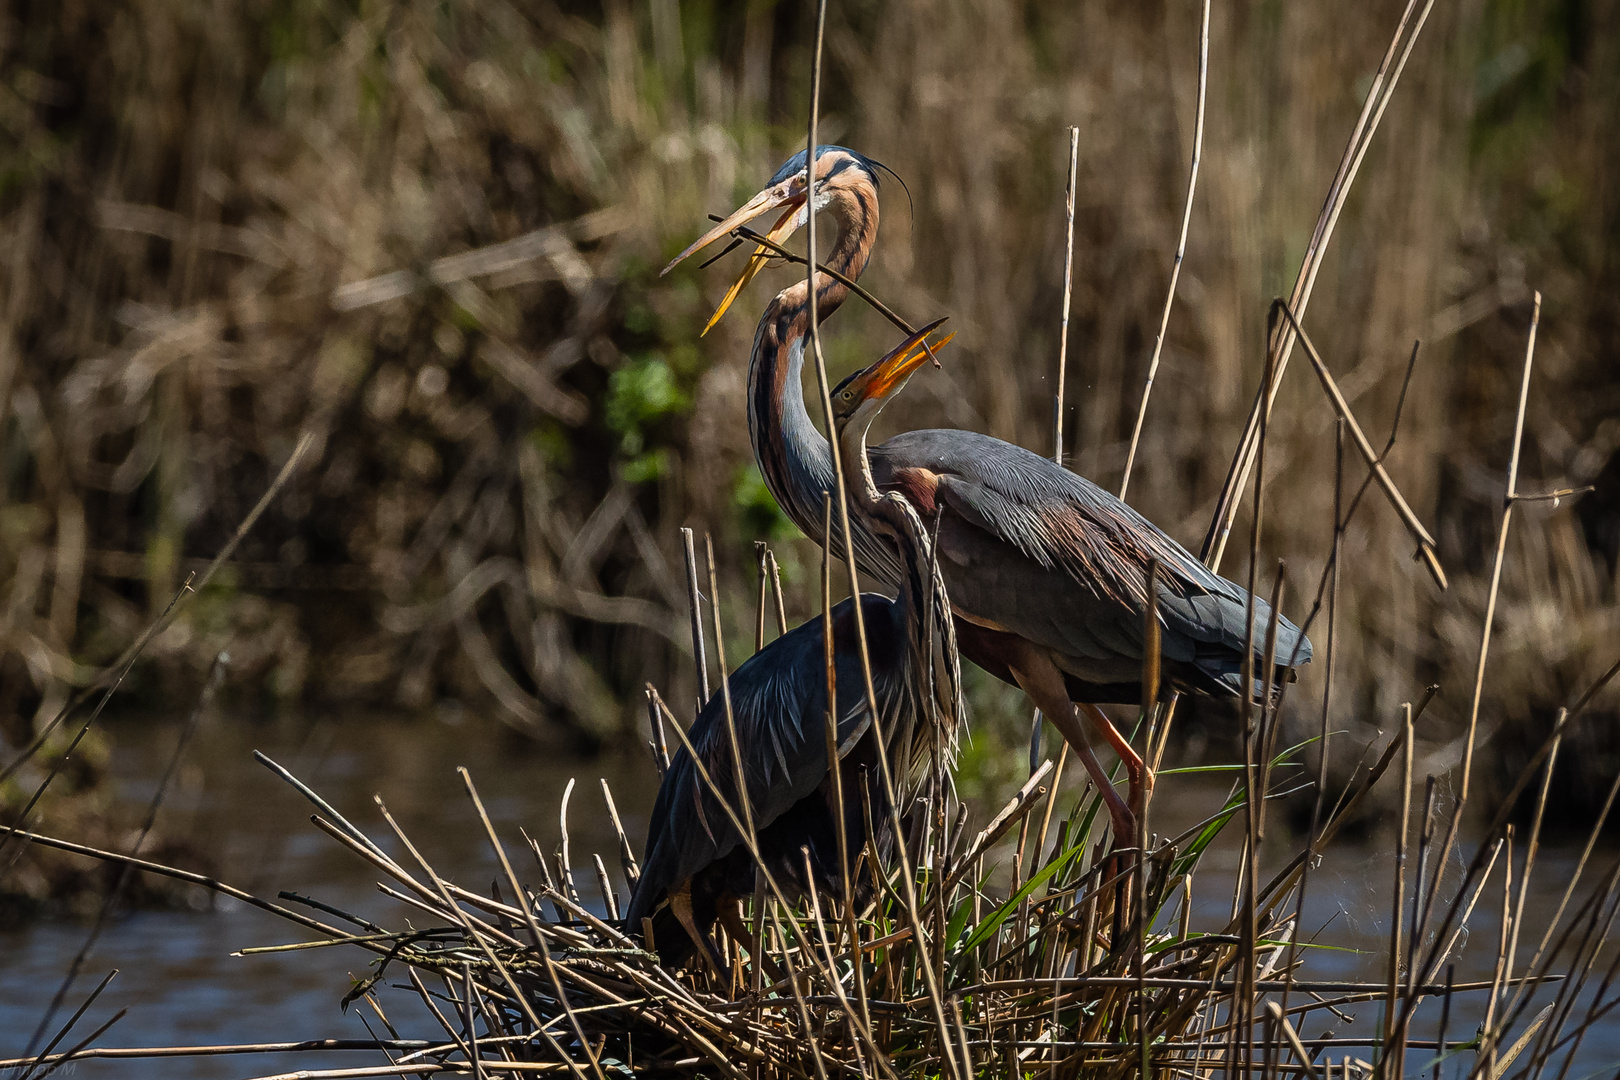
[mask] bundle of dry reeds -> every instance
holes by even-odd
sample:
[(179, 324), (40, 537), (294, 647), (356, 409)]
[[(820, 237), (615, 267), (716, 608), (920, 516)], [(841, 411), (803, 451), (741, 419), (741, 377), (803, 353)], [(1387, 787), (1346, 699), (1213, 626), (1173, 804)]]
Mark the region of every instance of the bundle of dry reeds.
[[(259, 758), (315, 806), (314, 825), (379, 873), (379, 889), (404, 925), (286, 891), (273, 903), (203, 876), (39, 835), (28, 841), (204, 886), (282, 917), (314, 938), (241, 950), (244, 956), (343, 945), (370, 955), (370, 969), (343, 998), (370, 1011), (376, 1039), (183, 1048), (94, 1046), (110, 1022), (77, 1042), (67, 1041), (99, 989), (38, 1054), (0, 1064), (38, 1076), (74, 1058), (352, 1050), (383, 1055), (375, 1065), (276, 1074), (305, 1077), (566, 1072), (576, 1076), (891, 1077), (1214, 1075), (1400, 1076), (1435, 1059), (1470, 1076), (1536, 1075), (1572, 1060), (1586, 1032), (1620, 1002), (1616, 963), (1591, 984), (1620, 903), (1620, 860), (1576, 901), (1603, 819), (1598, 820), (1560, 906), (1526, 964), (1518, 942), (1553, 755), (1597, 686), (1569, 709), (1517, 787), (1541, 780), (1537, 817), (1516, 879), (1505, 807), (1458, 880), (1439, 841), (1432, 779), (1419, 822), (1413, 820), (1413, 732), (1433, 694), (1420, 700), (1307, 842), (1268, 882), (1240, 876), (1229, 925), (1194, 930), (1191, 911), (1201, 855), (1236, 822), (1248, 853), (1264, 844), (1266, 804), (1240, 781), (1219, 813), (1175, 837), (1154, 837), (1146, 852), (1110, 851), (1096, 791), (1084, 790), (1065, 811), (1055, 798), (1065, 761), (1045, 761), (1010, 801), (978, 830), (949, 795), (928, 794), (900, 865), (915, 866), (914, 903), (870, 848), (860, 871), (874, 875), (877, 899), (857, 910), (816, 891), (791, 907), (766, 893), (749, 913), (760, 951), (721, 936), (723, 966), (666, 970), (619, 916), (622, 894), (601, 855), (572, 852), (567, 826), (573, 783), (562, 794), (561, 843), (550, 853), (529, 837), (498, 837), (470, 775), (461, 770), (476, 826), (498, 873), (486, 892), (445, 879), (376, 799), (387, 833), (373, 838), (273, 760)], [(1309, 874), (1376, 785), (1399, 777), (1402, 807), (1386, 981), (1359, 983), (1314, 978), (1299, 916)], [(1506, 869), (1498, 968), (1490, 982), (1456, 984), (1447, 968), (1498, 864)], [(1382, 1023), (1362, 1037), (1302, 1037), (1306, 1023), (1367, 1000), (1382, 1004)], [(1447, 1032), (1454, 997), (1487, 995), (1481, 1032)], [(1249, 757), (1244, 774), (1276, 796), (1296, 747), (1267, 762)], [(634, 887), (639, 868), (605, 781), (601, 797), (617, 834), (623, 883)], [(1414, 1031), (1413, 1016), (1426, 998), (1443, 1006), (1436, 1033)], [(1010, 858), (1011, 889), (992, 891), (990, 865)], [(1407, 838), (1416, 833), (1415, 871), (1406, 876)], [(1276, 733), (1261, 722), (1250, 751)], [(724, 788), (711, 787), (742, 832)], [(405, 1037), (427, 1023), (438, 1037)]]

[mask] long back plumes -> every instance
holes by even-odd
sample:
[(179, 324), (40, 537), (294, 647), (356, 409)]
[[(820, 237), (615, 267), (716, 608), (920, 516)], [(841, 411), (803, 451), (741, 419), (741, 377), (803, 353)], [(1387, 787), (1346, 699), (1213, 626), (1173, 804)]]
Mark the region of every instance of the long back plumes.
[[(912, 504), (899, 493), (878, 491), (865, 451), (866, 420), (858, 417), (838, 432), (846, 469), (845, 480), (852, 530), (885, 544), (899, 571), (894, 583), (907, 642), (906, 687), (907, 707), (901, 711), (904, 730), (887, 732), (891, 745), (905, 758), (894, 758), (905, 789), (913, 792), (927, 773), (932, 753), (941, 753), (947, 766), (954, 761), (957, 736), (964, 711), (955, 627), (946, 586), (938, 565), (933, 535)], [(927, 726), (927, 737), (909, 727), (919, 720)]]

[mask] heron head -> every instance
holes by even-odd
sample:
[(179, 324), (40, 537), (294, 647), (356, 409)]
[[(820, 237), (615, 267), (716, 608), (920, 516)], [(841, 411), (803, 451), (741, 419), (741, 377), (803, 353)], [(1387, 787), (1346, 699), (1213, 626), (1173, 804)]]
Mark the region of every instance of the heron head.
[[(780, 214), (765, 236), (779, 246), (808, 221), (808, 203), (812, 197), (818, 211), (842, 191), (864, 186), (874, 189), (878, 186), (877, 171), (883, 166), (850, 149), (824, 144), (817, 149), (813, 183), (806, 168), (807, 152), (802, 150), (781, 166), (766, 187), (676, 256), (660, 273), (666, 274), (679, 263), (743, 225), (773, 210)], [(772, 256), (768, 249), (759, 245), (750, 258), (742, 275), (728, 292), (704, 329), (705, 334), (716, 324), (743, 289), (765, 267)]]
[(950, 334), (929, 346), (926, 339), (946, 320), (941, 318), (912, 334), (877, 362), (846, 377), (831, 393), (834, 426), (840, 437), (851, 425), (862, 436), (890, 397), (904, 387), (910, 377), (931, 355), (930, 350), (942, 349), (955, 335)]

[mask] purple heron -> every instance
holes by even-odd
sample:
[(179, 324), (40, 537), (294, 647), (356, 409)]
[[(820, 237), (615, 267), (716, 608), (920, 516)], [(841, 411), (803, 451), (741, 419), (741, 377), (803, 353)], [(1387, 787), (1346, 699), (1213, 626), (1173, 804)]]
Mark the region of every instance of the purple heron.
[[(1108, 803), (1116, 845), (1136, 847), (1135, 807), (1152, 786), (1152, 773), (1097, 705), (1141, 701), (1147, 568), (1158, 563), (1156, 608), (1161, 629), (1162, 690), (1231, 698), (1258, 690), (1244, 684), (1247, 591), (1210, 571), (1186, 549), (1129, 506), (1076, 473), (1021, 447), (970, 430), (936, 429), (903, 433), (869, 449), (870, 468), (879, 489), (900, 493), (926, 521), (939, 514), (938, 561), (953, 607), (961, 653), (991, 674), (1022, 688), (1074, 749)], [(812, 539), (842, 553), (841, 535), (823, 536), (820, 495), (834, 485), (832, 451), (805, 408), (801, 379), (810, 314), (808, 284), (802, 277), (776, 295), (759, 320), (747, 384), (751, 443), (766, 483), (785, 513)], [(769, 239), (781, 243), (807, 220), (807, 201), (838, 224), (838, 236), (821, 264), (853, 281), (864, 271), (877, 238), (879, 164), (843, 146), (820, 146), (811, 176), (802, 151), (782, 166), (765, 188), (672, 260), (665, 270), (764, 213), (778, 212)], [(897, 554), (868, 524), (851, 521), (857, 560), (866, 573), (893, 587), (901, 574)], [(1311, 645), (1292, 622), (1279, 617), (1276, 644), (1279, 666), (1309, 662)], [(851, 290), (834, 275), (816, 271), (816, 316), (823, 321), (842, 305)], [(1116, 793), (1097, 755), (1104, 742), (1118, 753), (1129, 776), (1130, 801)], [(761, 245), (715, 314), (710, 327), (771, 257)], [(1255, 624), (1263, 628), (1271, 617), (1268, 604), (1255, 598)]]

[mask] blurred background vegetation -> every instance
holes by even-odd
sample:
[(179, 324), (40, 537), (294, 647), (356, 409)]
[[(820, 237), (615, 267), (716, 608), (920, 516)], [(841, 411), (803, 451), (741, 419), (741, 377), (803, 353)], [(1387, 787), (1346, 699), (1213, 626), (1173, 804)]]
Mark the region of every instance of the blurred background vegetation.
[[(311, 458), (221, 576), (147, 652), (127, 687), (135, 703), (167, 708), (191, 699), (216, 651), (232, 652), (230, 692), (242, 709), (491, 710), (533, 737), (577, 749), (639, 746), (644, 681), (685, 702), (693, 695), (678, 526), (716, 535), (732, 665), (752, 646), (754, 539), (779, 545), (793, 620), (810, 615), (817, 553), (779, 514), (751, 463), (742, 401), (753, 317), (788, 272), (768, 273), (708, 339), (697, 334), (736, 265), (656, 276), (667, 258), (762, 182), (803, 141), (811, 5), (760, 0), (611, 0), (603, 6), (496, 0), (17, 0), (0, 17), (0, 739), (18, 748), (220, 548), (305, 432), (316, 436)], [(1546, 295), (1520, 490), (1597, 485), (1574, 505), (1527, 504), (1514, 524), (1482, 719), (1486, 760), (1508, 771), (1620, 641), (1613, 572), (1620, 549), (1620, 139), (1620, 9), (1584, 0), (1441, 0), (1435, 8), (1334, 238), (1307, 322), (1375, 443), (1389, 427), (1413, 339), (1425, 342), (1389, 468), (1437, 537), (1453, 588), (1437, 593), (1386, 505), (1369, 497), (1347, 537), (1334, 724), (1360, 746), (1430, 681), (1445, 687), (1422, 730), (1420, 771), (1441, 771), (1459, 759), (1533, 287)], [(1194, 114), (1198, 4), (851, 2), (831, 5), (822, 133), (890, 164), (909, 184), (884, 187), (885, 228), (866, 284), (914, 322), (949, 314), (958, 335), (945, 368), (921, 376), (886, 424), (977, 428), (1048, 452), (1062, 275), (1066, 125), (1081, 129), (1067, 455), (1074, 469), (1116, 490), (1179, 228)], [(1185, 269), (1132, 487), (1132, 503), (1196, 550), (1260, 376), (1267, 301), (1286, 290), (1400, 6), (1264, 2), (1215, 5), (1205, 154)], [(1291, 616), (1304, 616), (1330, 548), (1334, 463), (1333, 416), (1305, 366), (1293, 365), (1272, 426), (1264, 571), (1287, 559)], [(982, 677), (975, 682), (978, 767), (1017, 772), (1028, 705)], [(1564, 761), (1553, 809), (1578, 814), (1616, 764), (1612, 696)], [(852, 302), (828, 327), (836, 375), (893, 344), (893, 328)], [(1182, 722), (1183, 758), (1232, 747), (1224, 713), (1190, 711)], [(1314, 731), (1325, 665), (1316, 663), (1293, 692), (1300, 732)], [(1223, 569), (1244, 581), (1242, 544)]]

